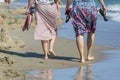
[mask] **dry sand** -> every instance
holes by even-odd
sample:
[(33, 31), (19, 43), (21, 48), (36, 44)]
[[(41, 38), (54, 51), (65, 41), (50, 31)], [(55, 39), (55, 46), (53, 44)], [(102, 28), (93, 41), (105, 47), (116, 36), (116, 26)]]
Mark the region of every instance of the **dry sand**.
[[(25, 80), (25, 73), (28, 71), (42, 69), (53, 68), (51, 69), (60, 68), (64, 68), (73, 67), (82, 66), (102, 60), (107, 56), (99, 51), (103, 50), (110, 49), (103, 46), (100, 46), (94, 45), (93, 49), (93, 53), (95, 57), (95, 60), (93, 61), (87, 61), (84, 63), (79, 63), (79, 56), (77, 48), (74, 40), (71, 40), (63, 38), (57, 37), (56, 42), (54, 47), (57, 56), (54, 58), (53, 58), (49, 56), (49, 58), (48, 60), (44, 60), (43, 55), (44, 57), (43, 52), (41, 46), (40, 41), (36, 41), (33, 39), (34, 31), (34, 22), (32, 23), (30, 28), (29, 31), (26, 31), (22, 32), (22, 27), (24, 23), (25, 19), (25, 15), (24, 13), (26, 9), (22, 8), (11, 10), (6, 10), (5, 6), (7, 6), (4, 4), (0, 4), (0, 44), (0, 80)], [(86, 54), (86, 48), (85, 50), (85, 56)]]

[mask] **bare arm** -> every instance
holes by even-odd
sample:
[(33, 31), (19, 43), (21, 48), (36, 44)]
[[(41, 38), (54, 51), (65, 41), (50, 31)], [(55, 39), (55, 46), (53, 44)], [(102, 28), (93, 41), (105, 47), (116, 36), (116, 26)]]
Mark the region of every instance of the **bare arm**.
[(61, 5), (63, 5), (63, 2), (60, 0), (59, 3)]
[(35, 1), (36, 0), (28, 0), (27, 12), (26, 10), (27, 14), (28, 13), (30, 8)]
[(66, 5), (66, 9), (68, 9), (69, 8), (72, 1), (73, 0), (67, 0)]
[(57, 8), (59, 11), (59, 1), (61, 0), (55, 0), (56, 6), (57, 4)]
[(105, 0), (98, 0), (101, 5), (103, 10), (107, 11), (104, 1)]
[(60, 18), (61, 13), (60, 15), (60, 9), (59, 4), (60, 0), (55, 0), (55, 2), (57, 6), (58, 15)]

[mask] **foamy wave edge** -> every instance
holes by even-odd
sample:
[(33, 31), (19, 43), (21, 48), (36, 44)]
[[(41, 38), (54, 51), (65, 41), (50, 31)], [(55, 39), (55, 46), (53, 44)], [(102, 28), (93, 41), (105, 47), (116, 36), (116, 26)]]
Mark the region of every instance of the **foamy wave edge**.
[(114, 4), (116, 5), (108, 5), (107, 7), (108, 11), (107, 16), (110, 17), (111, 20), (118, 22), (120, 22), (120, 5), (118, 4)]

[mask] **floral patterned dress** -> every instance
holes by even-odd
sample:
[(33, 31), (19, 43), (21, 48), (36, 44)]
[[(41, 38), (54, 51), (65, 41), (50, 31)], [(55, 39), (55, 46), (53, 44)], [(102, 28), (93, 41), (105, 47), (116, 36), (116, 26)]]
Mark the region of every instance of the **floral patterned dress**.
[(98, 12), (96, 6), (96, 5), (94, 1), (95, 0), (73, 0), (73, 2), (71, 10), (70, 15), (72, 19), (72, 24), (74, 28), (76, 35), (77, 37), (80, 33), (80, 35), (84, 35), (84, 33), (89, 32), (93, 32), (94, 33), (96, 29), (96, 27), (97, 13)]

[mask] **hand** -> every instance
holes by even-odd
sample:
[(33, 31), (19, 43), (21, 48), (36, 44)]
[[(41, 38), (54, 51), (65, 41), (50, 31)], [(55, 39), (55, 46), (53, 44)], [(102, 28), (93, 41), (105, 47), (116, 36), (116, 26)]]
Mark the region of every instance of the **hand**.
[(107, 10), (106, 6), (102, 6), (102, 11), (103, 9), (106, 13), (107, 11)]
[(26, 11), (26, 14), (29, 14), (30, 12), (30, 10), (28, 8)]
[(65, 14), (65, 15), (69, 15), (69, 14), (71, 10), (71, 8), (67, 8)]

